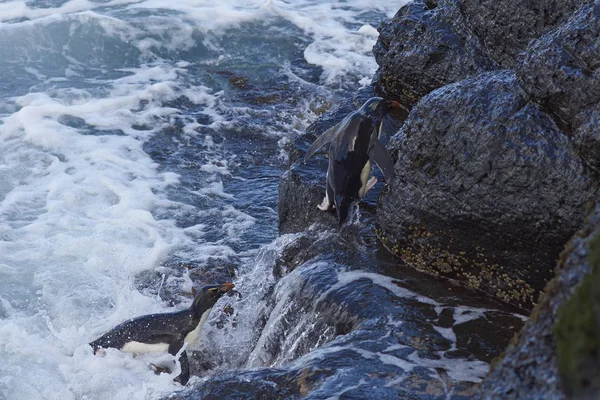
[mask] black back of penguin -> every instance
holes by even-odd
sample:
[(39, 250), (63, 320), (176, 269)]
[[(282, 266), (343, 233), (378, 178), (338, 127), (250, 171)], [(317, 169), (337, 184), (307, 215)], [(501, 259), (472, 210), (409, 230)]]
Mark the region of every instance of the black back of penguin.
[(334, 201), (340, 226), (346, 221), (352, 203), (360, 198), (359, 193), (365, 182), (361, 181), (361, 175), (369, 160), (368, 150), (372, 135), (377, 135), (380, 122), (369, 116), (365, 117), (356, 115), (360, 120), (356, 131), (350, 131), (340, 132), (331, 142), (329, 150), (328, 183), (332, 188), (334, 193)]
[[(99, 348), (116, 348), (122, 350), (127, 343), (136, 342), (151, 345), (161, 343), (167, 344), (178, 343), (183, 341), (187, 334), (196, 329), (204, 313), (210, 310), (221, 296), (232, 289), (234, 285), (230, 283), (219, 285), (208, 285), (201, 288), (188, 309), (170, 313), (152, 314), (131, 319), (122, 323), (94, 341), (90, 343), (95, 352)], [(146, 351), (151, 351), (151, 347)]]
[(182, 340), (190, 332), (196, 328), (198, 320), (190, 309), (186, 309), (178, 312), (146, 315), (126, 321), (111, 330), (99, 338), (90, 343), (95, 352), (100, 348), (115, 348), (121, 350), (127, 343), (136, 342), (148, 344), (157, 344), (162, 343), (169, 344)]

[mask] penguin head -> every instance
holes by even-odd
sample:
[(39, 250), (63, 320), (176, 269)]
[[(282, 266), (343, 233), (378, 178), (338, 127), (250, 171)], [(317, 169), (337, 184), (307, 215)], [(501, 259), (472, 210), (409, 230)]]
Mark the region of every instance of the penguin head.
[(374, 117), (378, 119), (382, 119), (385, 115), (389, 113), (392, 108), (401, 107), (400, 103), (393, 101), (389, 101), (384, 99), (380, 97), (372, 97), (364, 103), (360, 110), (364, 114)]
[(212, 308), (219, 298), (220, 298), (225, 294), (231, 291), (235, 285), (232, 283), (229, 282), (218, 285), (207, 285), (202, 287), (198, 292), (192, 304), (191, 309), (198, 315), (202, 315), (206, 311)]

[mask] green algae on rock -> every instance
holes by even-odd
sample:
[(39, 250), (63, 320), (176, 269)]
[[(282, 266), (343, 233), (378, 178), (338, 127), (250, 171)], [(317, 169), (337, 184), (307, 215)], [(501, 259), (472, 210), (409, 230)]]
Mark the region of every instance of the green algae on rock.
[(558, 368), (567, 393), (576, 398), (591, 398), (600, 394), (600, 265), (600, 231), (590, 243), (588, 262), (592, 271), (583, 280), (576, 290), (572, 297), (561, 306), (558, 312), (558, 320), (554, 329), (557, 351)]
[[(569, 312), (580, 316), (579, 321), (588, 319), (582, 309), (583, 305), (578, 304), (578, 295), (572, 295), (587, 285), (579, 286), (584, 281), (594, 282), (590, 272), (592, 263), (598, 268), (598, 246), (600, 239), (600, 197), (596, 195), (596, 201), (583, 226), (570, 240), (561, 254), (557, 268), (556, 276), (549, 282), (527, 322), (519, 334), (515, 336), (501, 358), (497, 359), (492, 365), (491, 371), (481, 385), (476, 398), (481, 399), (512, 399), (533, 398), (562, 400), (567, 398), (564, 387), (572, 384), (564, 380), (565, 372), (573, 383), (583, 377), (580, 368), (587, 365), (580, 363), (576, 353), (584, 354), (589, 347), (574, 342), (582, 339), (580, 334), (576, 332), (579, 326), (575, 324), (567, 326), (568, 319), (557, 323), (559, 316)], [(571, 396), (578, 398), (598, 398), (600, 391), (596, 387), (579, 396)], [(598, 377), (598, 363), (593, 373)], [(577, 352), (568, 354), (568, 350)], [(571, 393), (577, 393), (571, 388)], [(575, 311), (570, 310), (575, 306)]]

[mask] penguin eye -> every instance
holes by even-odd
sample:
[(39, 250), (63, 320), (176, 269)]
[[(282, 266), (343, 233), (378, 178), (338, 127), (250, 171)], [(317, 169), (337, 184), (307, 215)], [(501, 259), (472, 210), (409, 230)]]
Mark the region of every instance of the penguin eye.
[(209, 291), (208, 292), (212, 295), (214, 296), (218, 292), (218, 288), (211, 288), (207, 290)]

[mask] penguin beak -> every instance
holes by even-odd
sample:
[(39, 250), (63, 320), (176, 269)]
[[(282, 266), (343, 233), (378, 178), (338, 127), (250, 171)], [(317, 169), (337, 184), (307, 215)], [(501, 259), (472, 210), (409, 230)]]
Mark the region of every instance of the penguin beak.
[(395, 101), (390, 101), (389, 103), (391, 108), (401, 108), (402, 106), (399, 102)]

